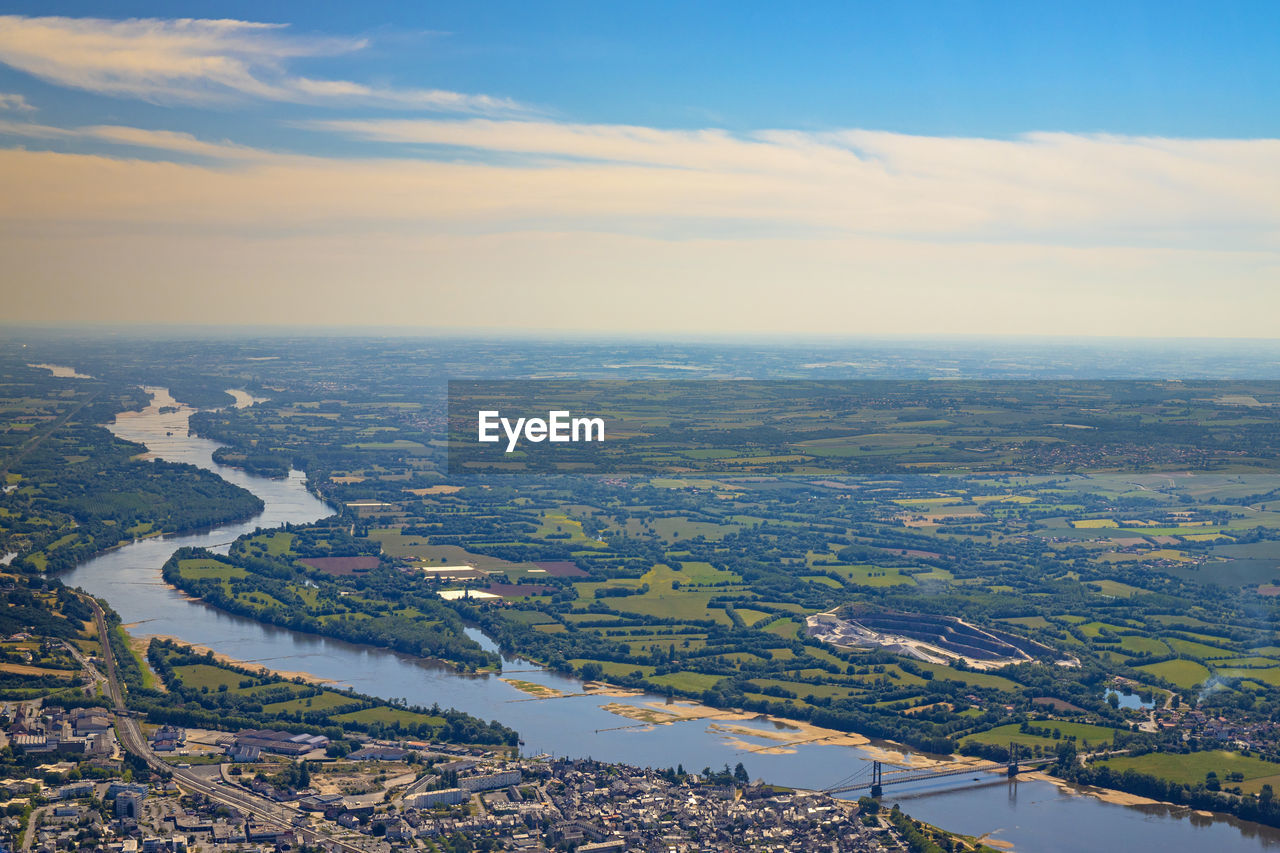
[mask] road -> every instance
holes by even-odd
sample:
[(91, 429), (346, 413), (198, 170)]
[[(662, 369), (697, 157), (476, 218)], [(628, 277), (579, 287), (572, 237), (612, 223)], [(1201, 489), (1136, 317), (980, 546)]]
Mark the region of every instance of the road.
[(225, 785), (220, 779), (212, 780), (203, 777), (193, 768), (176, 768), (164, 761), (152, 751), (137, 719), (132, 716), (126, 706), (113, 652), (108, 639), (108, 628), (104, 613), (96, 600), (89, 597), (103, 651), (102, 658), (106, 671), (104, 690), (113, 704), (116, 731), (122, 747), (130, 753), (140, 758), (156, 773), (172, 779), (184, 790), (199, 793), (216, 802), (232, 807), (266, 825), (298, 832), (309, 845), (321, 844), (350, 853), (367, 853), (369, 842), (356, 843), (336, 837), (327, 831), (293, 825), (295, 819), (308, 817), (303, 811), (271, 801), (239, 788)]
[(0, 465), (0, 476), (7, 474), (15, 464), (19, 462), (42, 442), (98, 397), (99, 393), (95, 392), (55, 421), (47, 429), (20, 445), (14, 453)]
[(52, 806), (44, 806), (34, 810), (29, 817), (27, 826), (20, 849), (21, 853), (30, 853), (37, 833), (37, 827), (46, 815), (52, 810)]

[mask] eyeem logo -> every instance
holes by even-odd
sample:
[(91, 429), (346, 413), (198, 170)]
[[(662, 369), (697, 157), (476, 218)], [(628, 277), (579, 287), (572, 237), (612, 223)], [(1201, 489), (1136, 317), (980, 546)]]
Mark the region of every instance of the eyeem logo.
[(554, 443), (604, 441), (604, 422), (602, 418), (571, 417), (571, 412), (564, 410), (548, 411), (548, 418), (518, 418), (514, 423), (509, 419), (501, 416), (499, 410), (480, 410), (478, 414), (478, 441), (485, 443), (498, 443), (502, 437), (498, 431), (500, 427), (507, 440), (506, 453), (513, 452), (521, 438), (532, 443), (539, 443), (545, 440)]

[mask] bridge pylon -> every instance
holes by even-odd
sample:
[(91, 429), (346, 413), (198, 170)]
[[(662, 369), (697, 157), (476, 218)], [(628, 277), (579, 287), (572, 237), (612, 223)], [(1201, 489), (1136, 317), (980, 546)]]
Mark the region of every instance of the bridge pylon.
[(872, 776), (872, 781), (870, 793), (873, 798), (878, 798), (882, 796), (883, 788), (883, 769), (880, 760), (873, 761)]
[(1009, 761), (1007, 769), (1007, 777), (1012, 778), (1017, 776), (1019, 772), (1019, 764), (1017, 754), (1017, 744), (1011, 741), (1009, 751)]

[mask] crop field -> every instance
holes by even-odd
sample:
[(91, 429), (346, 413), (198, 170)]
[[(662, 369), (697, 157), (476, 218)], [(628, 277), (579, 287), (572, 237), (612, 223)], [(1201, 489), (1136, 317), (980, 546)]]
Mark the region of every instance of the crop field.
[(596, 547), (607, 547), (606, 542), (584, 535), (582, 522), (571, 518), (566, 513), (546, 512), (541, 518), (539, 527), (533, 535), (539, 538), (562, 538), (573, 544), (584, 544)]
[(360, 703), (348, 696), (328, 691), (324, 691), (314, 696), (302, 697), (268, 704), (263, 706), (263, 710), (270, 713), (303, 713), (311, 711), (331, 711), (337, 709), (350, 707)]
[(187, 559), (179, 562), (179, 570), (183, 576), (195, 580), (212, 578), (225, 581), (234, 578), (242, 578), (247, 576), (247, 572), (241, 568), (217, 561), (204, 559)]
[[(968, 735), (962, 740), (998, 746), (1006, 746), (1010, 743), (1032, 747), (1037, 746), (1052, 750), (1061, 739), (1074, 740), (1079, 748), (1087, 744), (1094, 747), (1110, 745), (1116, 730), (1087, 724), (1051, 721), (1033, 723), (1033, 726), (1040, 729), (1051, 729), (1050, 734), (1023, 734), (1017, 724), (1011, 724)], [(1059, 731), (1060, 737), (1054, 738), (1051, 730)]]
[(850, 566), (820, 566), (822, 570), (840, 576), (850, 583), (861, 586), (874, 587), (888, 587), (902, 585), (915, 586), (916, 582), (915, 578), (903, 573), (898, 567), (885, 567), (870, 565), (854, 565)]
[[(215, 691), (223, 688), (237, 692), (252, 690), (261, 683), (256, 679), (244, 676), (220, 666), (201, 664), (174, 666), (174, 671), (183, 683), (199, 689), (205, 688)], [(241, 688), (241, 683), (246, 681), (250, 682), (247, 687)]]
[[(1118, 772), (1130, 770), (1189, 785), (1203, 783), (1210, 772), (1215, 773), (1225, 786), (1239, 784), (1246, 793), (1258, 793), (1263, 784), (1280, 785), (1280, 765), (1254, 756), (1244, 756), (1237, 752), (1214, 750), (1179, 754), (1152, 753), (1136, 756), (1119, 756), (1098, 762)], [(1241, 774), (1244, 783), (1228, 781), (1230, 774)]]
[(388, 725), (413, 726), (420, 725), (441, 726), (446, 721), (441, 717), (418, 713), (398, 708), (382, 706), (347, 713), (332, 715), (334, 722), (381, 723)]
[(1191, 688), (1200, 684), (1209, 678), (1210, 672), (1204, 665), (1190, 660), (1179, 659), (1138, 667), (1139, 671), (1145, 672), (1163, 679), (1181, 688)]
[(697, 588), (703, 585), (730, 582), (741, 580), (735, 575), (717, 570), (705, 563), (682, 563), (680, 572), (665, 564), (657, 565), (638, 579), (622, 579), (608, 584), (582, 583), (574, 584), (581, 596), (589, 601), (598, 589), (610, 586), (621, 586), (637, 590), (647, 585), (647, 591), (611, 600), (619, 612), (645, 616), (657, 616), (680, 619), (709, 619), (724, 624), (733, 624), (723, 608), (710, 608), (708, 604), (719, 588)]
[(1163, 655), (1169, 653), (1169, 647), (1165, 642), (1151, 637), (1129, 635), (1121, 638), (1120, 648), (1125, 651), (1137, 655)]
[(1237, 654), (1233, 650), (1177, 638), (1171, 638), (1165, 641), (1175, 652), (1183, 656), (1206, 661), (1223, 658), (1228, 658)]
[(649, 520), (629, 518), (626, 524), (621, 526), (614, 525), (611, 529), (617, 532), (625, 532), (632, 536), (648, 535), (657, 537), (665, 542), (672, 543), (701, 537), (711, 541), (719, 541), (727, 535), (740, 529), (740, 525), (730, 522), (715, 522), (694, 520), (683, 516), (660, 517)]
[(679, 671), (671, 674), (652, 676), (649, 680), (660, 687), (671, 687), (688, 693), (699, 693), (713, 687), (722, 679), (718, 676), (689, 671)]

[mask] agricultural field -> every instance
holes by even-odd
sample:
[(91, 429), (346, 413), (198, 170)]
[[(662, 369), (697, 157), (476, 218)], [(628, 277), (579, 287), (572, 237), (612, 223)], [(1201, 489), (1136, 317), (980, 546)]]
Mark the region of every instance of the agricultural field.
[[(496, 670), (498, 661), (465, 636), (462, 625), (478, 625), (505, 649), (563, 672), (727, 707), (792, 717), (940, 752), (991, 746), (1012, 726), (1044, 750), (1043, 737), (1019, 728), (1087, 726), (1171, 748), (1216, 743), (1218, 717), (1231, 720), (1230, 737), (1257, 741), (1280, 708), (1280, 647), (1280, 473), (1272, 404), (1280, 398), (1266, 383), (1160, 382), (794, 382), (666, 384), (658, 395), (609, 396), (588, 382), (548, 380), (570, 405), (606, 402), (614, 443), (542, 464), (531, 450), (488, 470), (484, 456), (456, 456), (449, 438), (462, 433), (437, 391), (452, 366), (472, 359), (497, 375), (597, 376), (610, 355), (591, 363), (565, 355), (546, 375), (504, 347), (406, 350), (389, 343), (337, 363), (318, 351), (288, 362), (247, 362), (231, 354), (208, 367), (214, 378), (253, 376), (270, 400), (252, 407), (200, 412), (190, 426), (249, 460), (258, 447), (303, 469), (313, 490), (335, 508), (334, 519), (282, 532), (247, 536), (225, 556), (185, 553), (165, 575), (189, 593), (253, 618), (440, 659), (469, 670)], [(905, 614), (954, 615), (1027, 651), (1025, 661), (986, 668), (894, 644), (825, 643), (810, 636), (808, 619), (854, 606)], [(23, 557), (36, 569), (82, 542), (83, 531), (58, 522)], [(14, 410), (9, 441), (16, 447), (68, 408), (47, 402)], [(1160, 698), (1160, 707), (1113, 707), (1103, 698), (1110, 683)], [(325, 572), (306, 560), (372, 560), (360, 573)], [(35, 473), (16, 469), (15, 496), (41, 489)], [(165, 528), (143, 512), (122, 528), (141, 534)], [(778, 356), (769, 379), (811, 375)], [(65, 445), (56, 458), (67, 469), (88, 463), (66, 460), (94, 454)], [(274, 700), (283, 714), (299, 709), (296, 696)], [(1265, 404), (1245, 409), (1228, 401), (1246, 397)], [(453, 574), (425, 570), (453, 566), (472, 567)]]
[(1152, 753), (1135, 756), (1119, 756), (1096, 762), (1118, 772), (1131, 770), (1181, 784), (1192, 785), (1203, 784), (1209, 774), (1213, 773), (1224, 787), (1239, 787), (1246, 793), (1259, 794), (1263, 785), (1280, 786), (1280, 764), (1253, 756), (1222, 750), (1211, 750), (1184, 754)]
[(1094, 747), (1106, 747), (1114, 741), (1115, 730), (1088, 724), (1065, 722), (1036, 722), (1029, 727), (1035, 731), (1023, 732), (1019, 725), (1011, 724), (968, 735), (961, 741), (1003, 746), (1012, 743), (1027, 747), (1054, 748), (1058, 742), (1063, 740), (1074, 741), (1081, 750), (1087, 745)]
[(1202, 683), (1209, 678), (1210, 672), (1204, 665), (1190, 660), (1175, 659), (1170, 661), (1137, 667), (1140, 671), (1182, 688), (1192, 688)]

